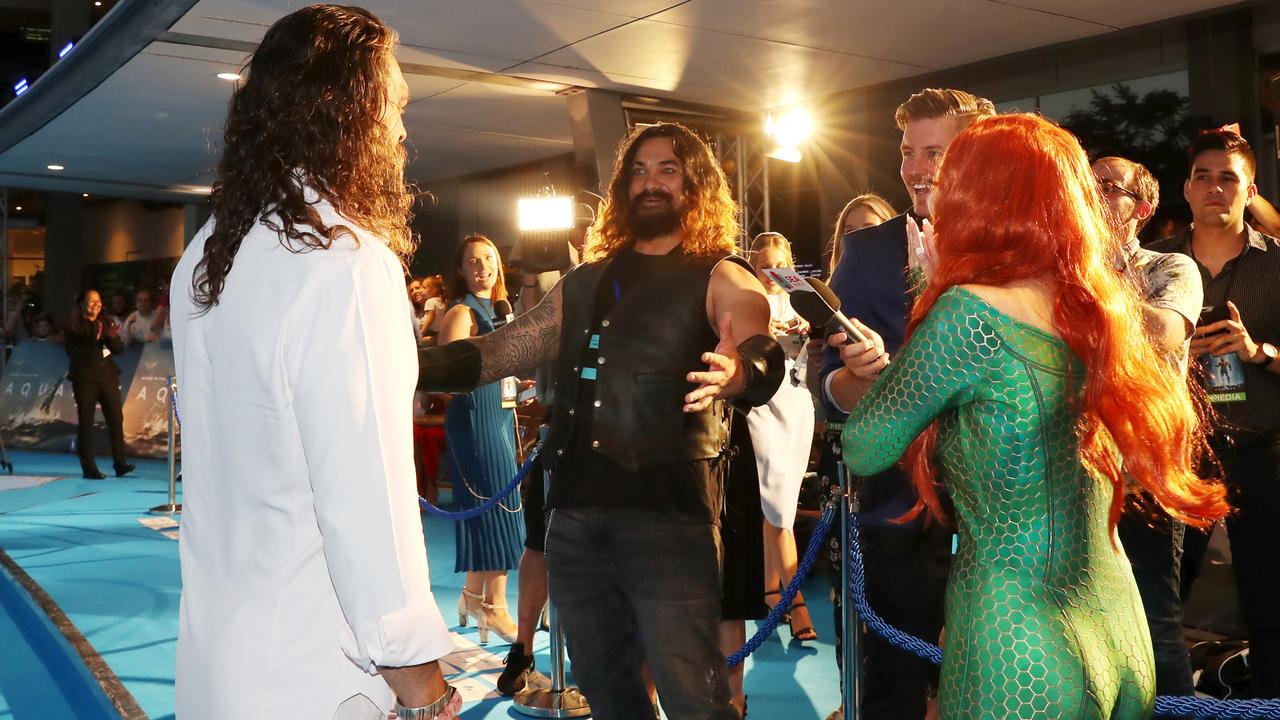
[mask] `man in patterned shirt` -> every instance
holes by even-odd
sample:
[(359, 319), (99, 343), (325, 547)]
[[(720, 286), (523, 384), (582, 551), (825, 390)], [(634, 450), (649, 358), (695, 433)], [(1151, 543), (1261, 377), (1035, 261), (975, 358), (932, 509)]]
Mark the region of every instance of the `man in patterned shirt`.
[[(1140, 247), (1136, 234), (1153, 215), (1159, 200), (1159, 184), (1143, 165), (1118, 157), (1104, 157), (1092, 165), (1107, 204), (1111, 221), (1123, 242), (1123, 265), (1144, 299), (1143, 320), (1152, 341), (1186, 374), (1189, 344), (1202, 306), (1203, 290), (1200, 275), (1192, 259), (1179, 253), (1159, 253)], [(1192, 695), (1192, 673), (1183, 635), (1180, 590), (1180, 568), (1185, 526), (1162, 512), (1153, 502), (1142, 502), (1139, 496), (1130, 495), (1117, 530), (1130, 560), (1146, 612), (1156, 661), (1158, 695)]]

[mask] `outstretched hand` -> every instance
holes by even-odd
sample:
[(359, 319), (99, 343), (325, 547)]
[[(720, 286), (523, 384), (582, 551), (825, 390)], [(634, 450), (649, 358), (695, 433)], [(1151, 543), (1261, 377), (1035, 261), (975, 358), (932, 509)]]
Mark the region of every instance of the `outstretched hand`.
[(708, 408), (716, 400), (735, 396), (743, 390), (745, 382), (736, 341), (732, 330), (731, 313), (725, 313), (719, 320), (719, 341), (713, 352), (704, 353), (701, 358), (708, 366), (708, 370), (703, 372), (690, 372), (687, 377), (688, 382), (698, 383), (699, 387), (686, 395), (683, 410), (686, 413), (700, 412)]

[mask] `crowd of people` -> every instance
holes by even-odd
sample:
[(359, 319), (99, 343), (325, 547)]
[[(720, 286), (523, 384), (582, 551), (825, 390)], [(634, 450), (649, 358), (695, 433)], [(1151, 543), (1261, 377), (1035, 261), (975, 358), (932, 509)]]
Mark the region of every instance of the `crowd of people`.
[[(454, 503), (467, 509), (493, 497), (517, 469), (511, 378), (539, 375), (549, 430), (521, 510), (513, 500), (456, 526), (456, 571), (466, 574), (458, 618), (513, 643), (498, 688), (509, 695), (535, 679), (531, 637), (548, 594), (562, 620), (575, 679), (598, 718), (740, 718), (748, 713), (746, 689), (725, 658), (797, 569), (793, 521), (819, 418), (839, 434), (840, 459), (858, 479), (869, 599), (889, 623), (945, 647), (941, 670), (868, 636), (862, 709), (865, 718), (924, 718), (933, 702), (942, 718), (1151, 717), (1155, 695), (1193, 692), (1180, 607), (1202, 529), (1226, 518), (1250, 649), (1253, 696), (1280, 695), (1280, 585), (1269, 571), (1280, 513), (1279, 241), (1246, 225), (1257, 161), (1235, 128), (1203, 131), (1191, 143), (1184, 191), (1195, 225), (1145, 248), (1136, 240), (1159, 206), (1159, 186), (1142, 165), (1115, 155), (1092, 160), (1073, 135), (1036, 114), (997, 114), (992, 102), (957, 89), (922, 89), (897, 108), (902, 179), (912, 205), (900, 215), (876, 195), (854, 197), (836, 219), (827, 276), (854, 333), (807, 323), (766, 270), (795, 264), (786, 238), (765, 232), (744, 249), (729, 184), (705, 140), (675, 122), (636, 127), (623, 142), (579, 265), (551, 284), (511, 313), (499, 247), (482, 234), (464, 238), (442, 280), (400, 283), (413, 243), (407, 226), (402, 119), (409, 92), (392, 57), (395, 34), (366, 10), (317, 4), (291, 13), (268, 30), (232, 100), (211, 217), (174, 272), (174, 353), (184, 397), (186, 503), (181, 545), (183, 584), (176, 699), (179, 717), (327, 716), (358, 707), (403, 718), (456, 718), (462, 703), (438, 664), (453, 644), (431, 590), (415, 489), (408, 397), (416, 392), (452, 394), (442, 422)], [(818, 635), (801, 597), (790, 609), (793, 639)], [(517, 619), (506, 610), (506, 575), (520, 568)]]

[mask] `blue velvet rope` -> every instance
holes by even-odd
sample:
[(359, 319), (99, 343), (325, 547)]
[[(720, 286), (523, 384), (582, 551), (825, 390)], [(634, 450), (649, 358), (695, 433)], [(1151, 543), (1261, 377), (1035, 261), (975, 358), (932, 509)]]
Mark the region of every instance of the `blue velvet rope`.
[[(867, 603), (865, 591), (865, 574), (859, 541), (856, 515), (851, 517), (848, 541), (850, 545), (850, 594), (861, 618), (866, 625), (884, 639), (899, 648), (939, 665), (943, 659), (941, 648), (904, 632), (886, 623)], [(1155, 716), (1161, 717), (1233, 720), (1237, 719), (1262, 720), (1280, 718), (1280, 700), (1222, 700), (1189, 696), (1157, 696), (1155, 703)]]
[(542, 445), (538, 444), (533, 449), (510, 482), (498, 493), (476, 507), (463, 511), (448, 511), (431, 504), (425, 498), (419, 497), (420, 506), (431, 515), (453, 521), (463, 521), (478, 517), (491, 509), (513, 492), (519, 486), (526, 476), (532, 464), (540, 453)]
[(828, 505), (812, 533), (805, 554), (798, 565), (797, 570), (791, 581), (782, 593), (778, 602), (759, 626), (756, 632), (740, 649), (729, 656), (727, 660), (729, 667), (734, 667), (742, 662), (765, 642), (774, 632), (782, 617), (790, 607), (801, 585), (807, 578), (821, 550), (823, 542), (828, 534), (836, 512), (835, 505)]

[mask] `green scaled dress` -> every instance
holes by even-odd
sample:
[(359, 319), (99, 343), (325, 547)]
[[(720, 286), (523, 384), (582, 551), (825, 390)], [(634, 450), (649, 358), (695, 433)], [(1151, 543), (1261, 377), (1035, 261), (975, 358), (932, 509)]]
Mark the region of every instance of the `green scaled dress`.
[(1089, 477), (1079, 460), (1072, 386), (1079, 388), (1083, 366), (1062, 340), (1000, 312), (972, 293), (954, 286), (942, 294), (907, 344), (852, 412), (842, 434), (845, 463), (855, 476), (873, 475), (893, 465), (934, 418), (939, 420), (938, 450), (942, 479), (955, 508), (959, 542), (946, 594), (946, 637), (939, 695), (942, 720), (1150, 718), (1154, 700), (1154, 663), (1149, 635), (1131, 568), (1107, 523), (1112, 486)]

